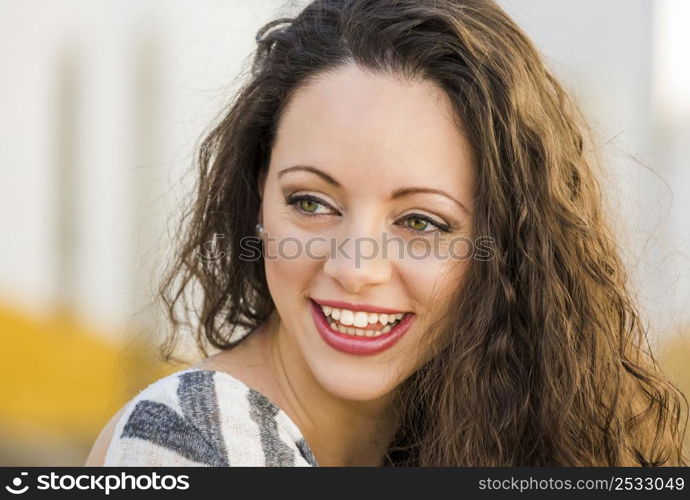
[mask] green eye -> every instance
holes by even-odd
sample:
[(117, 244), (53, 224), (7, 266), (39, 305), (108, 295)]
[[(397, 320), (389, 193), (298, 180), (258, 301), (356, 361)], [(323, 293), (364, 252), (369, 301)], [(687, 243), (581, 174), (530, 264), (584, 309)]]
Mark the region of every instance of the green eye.
[(449, 225), (437, 222), (425, 216), (417, 214), (412, 214), (404, 219), (402, 226), (412, 233), (417, 234), (423, 233), (428, 235), (438, 231), (447, 233), (451, 231), (451, 227)]
[(315, 212), (317, 209), (319, 204), (313, 200), (311, 199), (301, 199), (300, 201), (299, 199), (300, 208), (306, 212), (311, 213)]
[(414, 230), (419, 231), (424, 231), (427, 227), (429, 223), (424, 219), (417, 217), (412, 217), (408, 219), (407, 219), (409, 223), (408, 226), (409, 227)]
[(291, 195), (285, 200), (285, 204), (292, 207), (298, 215), (307, 216), (314, 216), (331, 215), (328, 213), (323, 213), (324, 208), (328, 212), (329, 210), (333, 211), (333, 209), (327, 204), (314, 197), (307, 195)]

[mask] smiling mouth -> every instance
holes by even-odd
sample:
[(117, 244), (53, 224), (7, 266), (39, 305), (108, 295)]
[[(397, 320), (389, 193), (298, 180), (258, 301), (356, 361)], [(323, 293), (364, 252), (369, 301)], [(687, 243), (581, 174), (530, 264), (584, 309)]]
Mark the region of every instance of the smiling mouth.
[(310, 298), (311, 314), (317, 331), (324, 342), (334, 349), (347, 354), (358, 355), (375, 355), (394, 346), (410, 328), (416, 319), (416, 314), (411, 312), (401, 313), (373, 313), (322, 306)]
[(388, 334), (402, 321), (405, 316), (412, 313), (383, 314), (364, 312), (319, 305), (317, 304), (324, 318), (332, 331), (355, 337), (377, 337)]

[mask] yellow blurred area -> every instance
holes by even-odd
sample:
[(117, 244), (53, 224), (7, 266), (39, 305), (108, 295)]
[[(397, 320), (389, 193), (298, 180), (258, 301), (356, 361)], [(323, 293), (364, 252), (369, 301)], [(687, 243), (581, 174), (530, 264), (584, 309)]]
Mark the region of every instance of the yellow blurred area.
[(157, 361), (155, 350), (145, 341), (143, 332), (128, 332), (117, 337), (124, 339), (121, 343), (112, 343), (96, 326), (85, 324), (68, 311), (59, 309), (42, 315), (31, 314), (16, 307), (0, 304), (0, 344), (2, 348), (0, 373), (0, 465), (82, 465), (93, 442), (103, 426), (121, 406), (147, 384), (177, 369)]

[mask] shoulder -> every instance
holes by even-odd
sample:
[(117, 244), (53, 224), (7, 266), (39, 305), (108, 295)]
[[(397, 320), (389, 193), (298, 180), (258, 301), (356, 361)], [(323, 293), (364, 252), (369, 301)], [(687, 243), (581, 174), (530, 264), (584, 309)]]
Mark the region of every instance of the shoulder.
[[(113, 429), (113, 436), (105, 456), (104, 465), (195, 465), (224, 466), (228, 464), (224, 433), (214, 372), (205, 370), (182, 370), (157, 380), (143, 389), (127, 403)], [(224, 396), (232, 396), (225, 391)]]
[(196, 466), (266, 465), (267, 461), (265, 444), (270, 436), (264, 432), (270, 427), (274, 435), (284, 434), (274, 455), (284, 462), (294, 462), (294, 452), (284, 440), (291, 437), (276, 426), (275, 415), (277, 409), (265, 398), (228, 374), (206, 369), (187, 369), (172, 374), (158, 380), (140, 391), (121, 411), (112, 425), (112, 438), (106, 452), (104, 465), (161, 466), (175, 465)]

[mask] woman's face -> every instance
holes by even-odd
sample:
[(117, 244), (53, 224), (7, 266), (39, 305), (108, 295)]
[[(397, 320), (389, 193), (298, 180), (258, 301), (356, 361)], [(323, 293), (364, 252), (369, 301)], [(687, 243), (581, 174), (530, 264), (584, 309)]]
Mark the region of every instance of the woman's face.
[[(388, 76), (373, 76), (350, 64), (296, 91), (280, 123), (267, 174), (261, 182), (262, 203), (259, 218), (264, 224), (265, 269), (269, 288), (281, 322), (279, 343), (291, 351), (292, 360), (301, 364), (328, 393), (343, 399), (363, 401), (383, 397), (421, 366), (429, 352), (423, 345), (434, 338), (424, 336), (425, 328), (442, 315), (450, 294), (460, 285), (467, 266), (471, 223), (474, 163), (469, 144), (454, 124), (448, 96), (428, 82), (411, 83)], [(385, 331), (383, 321), (392, 319), (355, 309), (352, 315), (340, 309), (340, 320), (333, 310), (318, 323), (323, 310), (311, 301), (321, 304), (334, 301), (404, 312), (407, 329), (399, 336), (400, 326), (378, 337), (365, 335)], [(339, 330), (323, 333), (323, 325), (333, 325)], [(397, 338), (391, 345), (383, 338)]]

